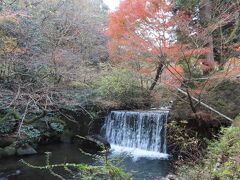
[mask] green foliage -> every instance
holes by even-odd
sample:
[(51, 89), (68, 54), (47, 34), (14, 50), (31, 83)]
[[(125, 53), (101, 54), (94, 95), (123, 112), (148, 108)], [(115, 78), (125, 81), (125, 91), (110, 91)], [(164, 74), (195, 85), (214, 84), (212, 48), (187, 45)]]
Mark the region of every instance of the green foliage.
[(19, 113), (14, 112), (10, 110), (3, 113), (5, 115), (0, 116), (0, 134), (12, 133), (12, 132), (16, 125), (16, 120), (18, 120), (20, 118), (18, 114)]
[(232, 180), (236, 180), (240, 179), (240, 156), (239, 158), (240, 150), (240, 128), (235, 127), (231, 127), (222, 130), (222, 134), (219, 140), (215, 140), (209, 144), (208, 149), (207, 157), (202, 164), (195, 166), (194, 168), (190, 167), (186, 167), (181, 168), (180, 173), (182, 179), (201, 180), (209, 179)]
[(68, 85), (71, 87), (78, 89), (88, 89), (89, 87), (89, 85), (85, 83), (77, 81), (73, 81)]
[(120, 69), (114, 68), (113, 70), (109, 72), (105, 75), (101, 77), (95, 82), (95, 86), (99, 95), (105, 99), (110, 100), (116, 100), (121, 102), (125, 104), (131, 103), (140, 98), (146, 95), (146, 90), (142, 90), (139, 85), (137, 81), (134, 77), (133, 73), (126, 69)]
[(54, 122), (50, 123), (51, 130), (52, 129), (57, 132), (60, 133), (62, 133), (64, 130), (64, 125), (61, 123), (57, 122)]
[[(236, 128), (232, 127), (227, 129), (223, 129), (222, 133), (225, 134), (221, 137), (220, 141), (216, 141), (212, 142), (209, 146), (208, 157), (208, 165), (209, 169), (213, 170), (213, 174), (217, 177), (224, 180), (229, 179), (240, 179), (240, 163), (239, 159), (240, 149), (240, 128)], [(214, 172), (215, 167), (217, 162), (222, 164), (215, 170)]]
[(54, 172), (55, 169), (62, 168), (69, 174), (74, 177), (78, 179), (85, 180), (99, 180), (103, 179), (122, 180), (130, 180), (131, 176), (123, 171), (123, 170), (113, 165), (112, 161), (108, 160), (106, 156), (95, 156), (82, 152), (86, 155), (90, 156), (95, 159), (101, 164), (99, 165), (93, 165), (81, 164), (70, 163), (60, 164), (50, 164), (50, 153), (46, 153), (46, 165), (44, 166), (35, 166), (26, 162), (23, 160), (20, 161), (27, 166), (36, 169), (43, 170), (47, 170), (51, 173), (50, 174), (60, 179), (66, 179), (63, 176)]
[(35, 128), (31, 125), (23, 125), (21, 129), (21, 132), (25, 134), (26, 135), (28, 139), (36, 139), (40, 137), (41, 135), (40, 131)]
[(191, 11), (195, 10), (193, 9), (196, 8), (199, 2), (199, 0), (175, 0), (176, 6), (182, 10), (189, 11), (189, 10)]
[[(2, 134), (11, 133), (14, 128), (14, 127), (16, 123), (15, 121), (6, 121), (1, 123), (0, 124), (0, 134)], [(1, 122), (1, 117), (0, 120)]]

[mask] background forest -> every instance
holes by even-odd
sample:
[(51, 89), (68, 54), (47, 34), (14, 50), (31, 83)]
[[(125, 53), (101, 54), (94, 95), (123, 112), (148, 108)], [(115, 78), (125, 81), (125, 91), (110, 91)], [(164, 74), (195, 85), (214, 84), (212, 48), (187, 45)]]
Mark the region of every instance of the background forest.
[[(67, 137), (71, 139), (77, 134), (83, 136), (99, 133), (103, 117), (111, 110), (118, 109), (156, 109), (163, 106), (172, 107), (170, 112), (167, 135), (169, 152), (174, 158), (174, 172), (184, 179), (240, 179), (239, 142), (240, 98), (240, 0), (174, 0), (170, 1), (158, 0), (122, 0), (116, 10), (109, 10), (108, 6), (101, 0), (1, 0), (0, 5), (0, 158), (15, 155), (22, 155), (18, 149), (34, 148), (40, 143), (52, 142), (56, 140), (65, 141)], [(188, 164), (198, 164), (194, 169)]]

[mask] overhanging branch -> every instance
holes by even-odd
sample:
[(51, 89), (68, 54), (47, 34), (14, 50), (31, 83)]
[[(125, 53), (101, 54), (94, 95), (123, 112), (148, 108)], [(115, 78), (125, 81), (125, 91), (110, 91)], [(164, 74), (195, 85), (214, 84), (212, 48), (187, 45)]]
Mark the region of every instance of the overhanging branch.
[[(200, 101), (196, 98), (195, 97), (191, 97), (192, 99), (199, 103), (203, 106), (219, 115), (224, 118), (232, 122), (233, 122), (233, 119), (232, 119), (216, 110), (208, 105)], [(188, 96), (187, 92), (183, 91), (182, 89), (178, 88), (177, 90), (181, 93), (187, 96)]]

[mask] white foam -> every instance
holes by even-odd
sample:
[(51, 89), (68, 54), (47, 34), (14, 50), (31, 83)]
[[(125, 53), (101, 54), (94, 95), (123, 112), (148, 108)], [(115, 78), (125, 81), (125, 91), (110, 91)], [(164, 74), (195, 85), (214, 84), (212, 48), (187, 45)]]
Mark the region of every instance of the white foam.
[(125, 154), (133, 158), (134, 161), (138, 160), (140, 158), (144, 158), (153, 160), (156, 159), (168, 159), (169, 155), (165, 153), (163, 153), (151, 151), (144, 150), (136, 148), (123, 147), (121, 146), (111, 144), (111, 148), (113, 155), (118, 155)]

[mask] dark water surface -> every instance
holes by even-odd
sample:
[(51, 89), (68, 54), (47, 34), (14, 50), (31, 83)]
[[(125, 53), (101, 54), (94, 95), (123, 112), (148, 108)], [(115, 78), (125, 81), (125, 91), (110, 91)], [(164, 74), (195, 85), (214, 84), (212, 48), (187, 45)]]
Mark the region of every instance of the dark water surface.
[[(50, 162), (54, 164), (59, 163), (80, 163), (93, 164), (98, 163), (90, 157), (83, 154), (79, 151), (77, 147), (70, 144), (55, 144), (53, 145), (43, 146), (38, 150), (41, 154), (21, 158), (17, 157), (8, 158), (0, 161), (0, 180), (1, 180), (1, 173), (3, 172), (11, 174), (17, 170), (21, 171), (20, 175), (7, 177), (10, 180), (52, 180), (59, 179), (51, 175), (47, 171), (34, 169), (27, 167), (18, 160), (23, 159), (29, 163), (33, 165), (38, 165), (42, 166), (45, 165), (46, 157), (44, 152), (52, 152), (51, 159), (50, 157)], [(133, 161), (132, 158), (125, 158), (125, 160), (119, 165), (128, 172), (132, 172), (133, 176), (133, 179), (140, 180), (145, 180), (143, 179), (152, 180), (159, 179), (160, 176), (166, 176), (169, 170), (169, 161), (157, 160), (150, 160), (142, 158), (138, 159), (137, 161)], [(56, 171), (62, 175), (66, 175), (63, 169), (61, 169)], [(75, 179), (70, 177), (64, 176), (68, 179)]]

